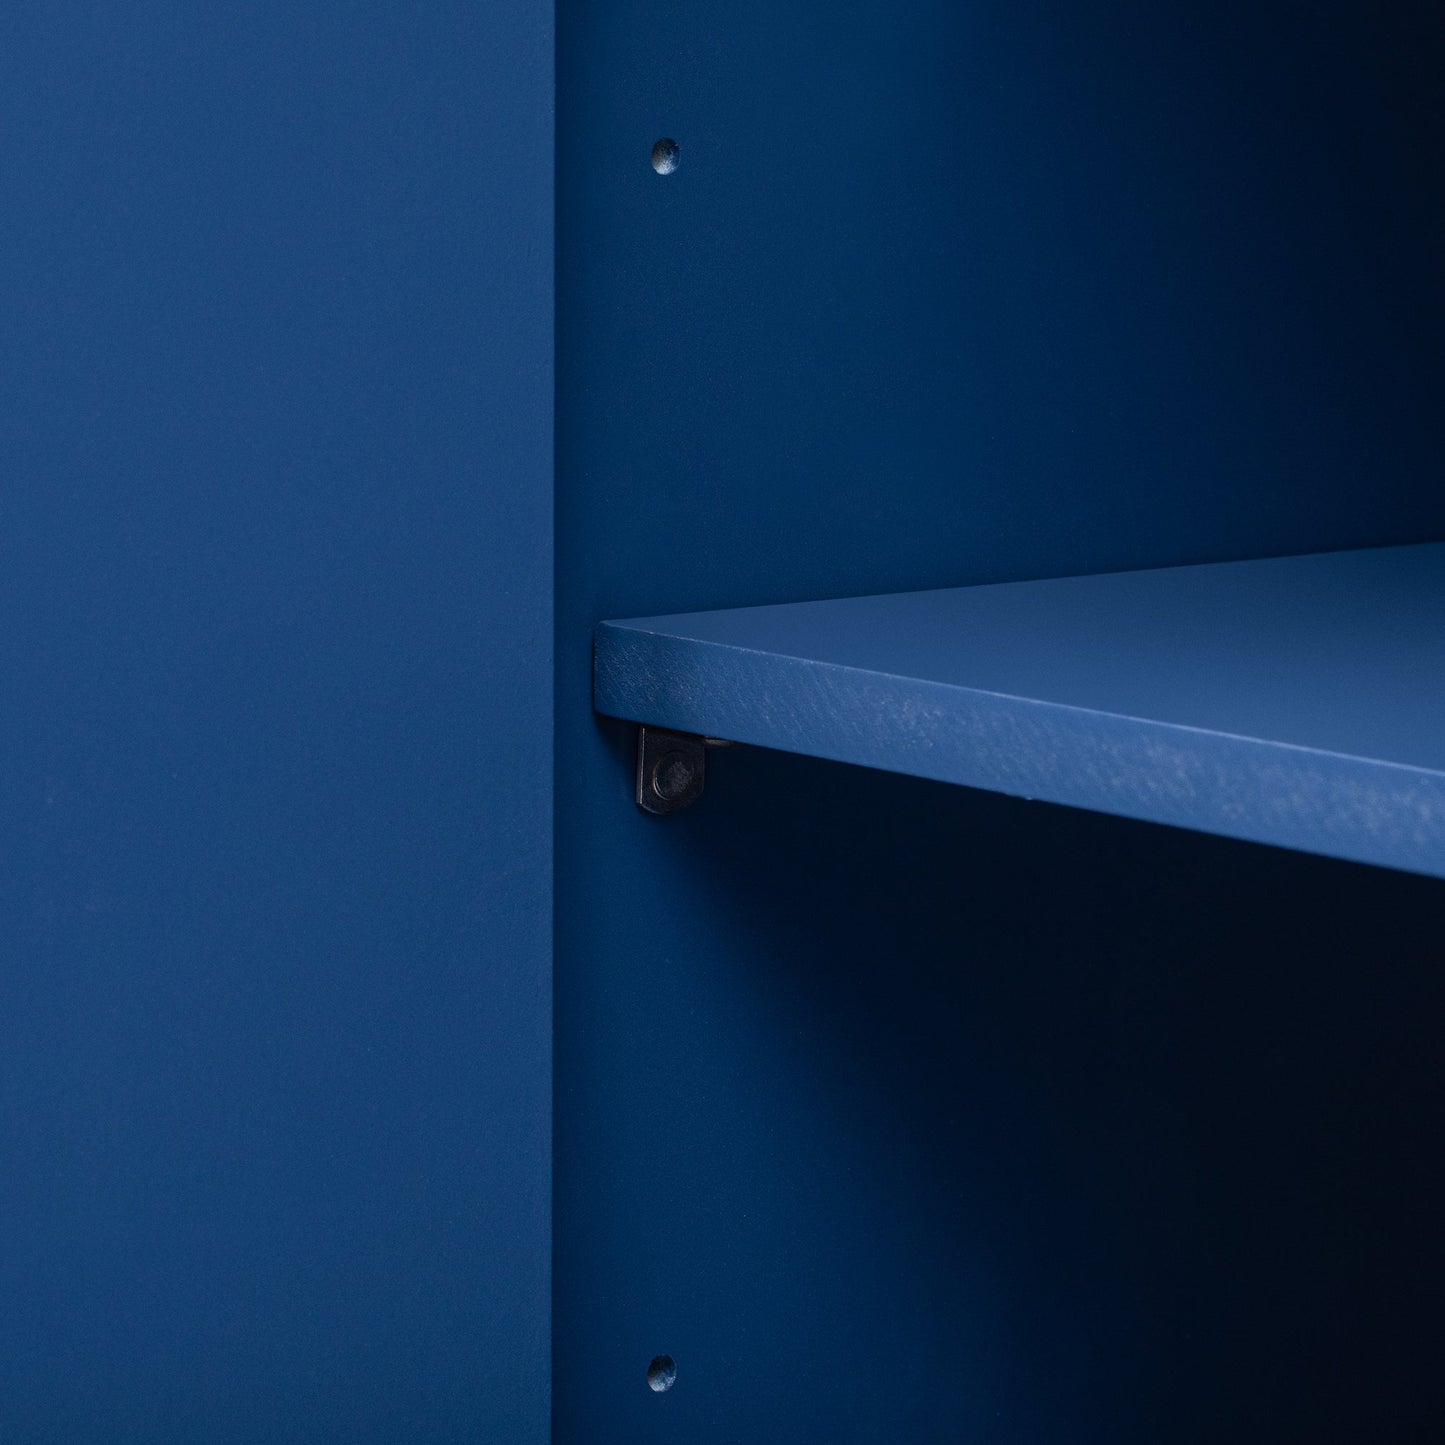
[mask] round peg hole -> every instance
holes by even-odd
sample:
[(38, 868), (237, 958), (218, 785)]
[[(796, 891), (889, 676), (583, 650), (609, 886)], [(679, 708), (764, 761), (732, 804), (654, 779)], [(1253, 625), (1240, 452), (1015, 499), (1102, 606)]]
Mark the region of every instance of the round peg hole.
[(647, 1384), (654, 1393), (662, 1393), (671, 1389), (676, 1379), (676, 1366), (674, 1360), (669, 1355), (660, 1355), (652, 1359), (647, 1372)]
[(670, 138), (662, 138), (655, 143), (651, 152), (651, 165), (658, 175), (669, 175), (677, 169), (680, 158), (680, 148), (677, 142)]

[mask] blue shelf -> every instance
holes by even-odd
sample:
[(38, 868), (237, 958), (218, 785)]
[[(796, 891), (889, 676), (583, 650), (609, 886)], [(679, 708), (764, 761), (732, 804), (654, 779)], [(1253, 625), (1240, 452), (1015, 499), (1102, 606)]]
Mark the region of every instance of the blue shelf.
[(606, 715), (787, 751), (1445, 877), (1445, 545), (1432, 544), (614, 621), (596, 630), (595, 705)]

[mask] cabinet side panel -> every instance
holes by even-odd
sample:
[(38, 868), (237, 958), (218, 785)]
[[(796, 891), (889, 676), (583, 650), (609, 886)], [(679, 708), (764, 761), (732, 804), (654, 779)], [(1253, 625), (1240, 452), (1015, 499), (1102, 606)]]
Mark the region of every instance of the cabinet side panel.
[(552, 588), (553, 26), (549, 9), (520, 0), (459, 4), (25, 0), (0, 16), (0, 666), (0, 1389), (0, 1437), (15, 1442), (545, 1441), (549, 1435)]

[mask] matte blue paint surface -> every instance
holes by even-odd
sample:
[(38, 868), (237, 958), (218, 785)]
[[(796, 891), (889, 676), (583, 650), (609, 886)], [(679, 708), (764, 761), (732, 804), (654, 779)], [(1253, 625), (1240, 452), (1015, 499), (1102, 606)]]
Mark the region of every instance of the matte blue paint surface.
[[(790, 5), (616, 2), (559, 7), (558, 286), (558, 864), (555, 1431), (560, 1445), (1195, 1443), (1439, 1438), (1438, 1300), (1445, 1283), (1440, 881), (748, 747), (715, 752), (703, 802), (673, 819), (643, 816), (632, 802), (633, 728), (592, 713), (592, 641), (598, 621), (1445, 539), (1445, 294), (1439, 5), (998, 1)], [(660, 1352), (677, 1361), (674, 1388), (650, 1392), (646, 1366)], [(659, 137), (679, 142), (681, 165), (659, 177), (648, 159)]]
[(550, 13), (527, 0), (466, 4), (21, 0), (0, 12), (0, 1070), (0, 1437), (10, 1445), (146, 1442), (490, 1441), (538, 1445), (549, 1435), (552, 52)]
[(1445, 876), (1445, 545), (1437, 544), (607, 622), (597, 632), (595, 703), (611, 716), (905, 773)]

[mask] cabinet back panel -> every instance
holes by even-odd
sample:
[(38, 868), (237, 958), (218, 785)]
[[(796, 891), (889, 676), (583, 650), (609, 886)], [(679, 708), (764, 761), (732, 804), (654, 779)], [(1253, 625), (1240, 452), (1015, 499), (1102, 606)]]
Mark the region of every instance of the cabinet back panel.
[[(1444, 1269), (1428, 1220), (1443, 1202), (1429, 1147), (1445, 1102), (1432, 1034), (1442, 1006), (1439, 884), (752, 750), (714, 754), (708, 795), (687, 815), (645, 818), (630, 803), (631, 731), (590, 713), (590, 628), (603, 618), (1441, 538), (1442, 284), (1440, 20), (1424, 6), (942, 4), (765, 7), (734, 5), (559, 7), (558, 292), (558, 789), (555, 1424), (558, 1441), (988, 1441), (1425, 1437), (1445, 1420), (1426, 1349)], [(648, 1390), (647, 1362), (665, 1352), (678, 1366), (672, 1390)], [(677, 141), (677, 169), (659, 176), (648, 159), (660, 137)]]

